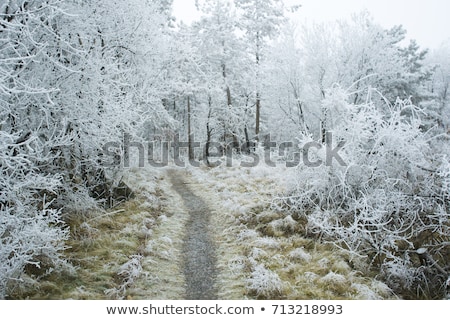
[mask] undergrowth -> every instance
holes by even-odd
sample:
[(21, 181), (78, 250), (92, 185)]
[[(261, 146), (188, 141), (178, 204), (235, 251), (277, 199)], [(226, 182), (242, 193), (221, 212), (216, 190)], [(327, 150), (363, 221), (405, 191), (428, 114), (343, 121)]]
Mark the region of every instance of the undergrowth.
[(289, 214), (272, 208), (271, 202), (274, 195), (283, 193), (290, 182), (284, 178), (289, 175), (286, 168), (270, 168), (262, 166), (253, 168), (231, 167), (205, 168), (201, 170), (191, 170), (193, 177), (204, 185), (203, 194), (211, 203), (215, 203), (216, 219), (220, 218), (226, 228), (221, 234), (227, 239), (224, 244), (235, 243), (225, 257), (218, 257), (222, 269), (220, 294), (222, 298), (253, 299), (287, 299), (291, 300), (304, 299), (390, 299), (398, 298), (386, 284), (376, 280), (376, 273), (371, 273), (366, 260), (352, 256), (347, 253), (308, 235), (304, 218), (300, 215)]
[(17, 289), (10, 298), (15, 299), (104, 299), (112, 297), (116, 298), (123, 297), (118, 292), (111, 297), (112, 292), (116, 290), (123, 294), (125, 287), (130, 285), (133, 277), (126, 276), (123, 267), (135, 260), (137, 256), (144, 253), (145, 242), (151, 229), (141, 222), (155, 219), (159, 215), (159, 211), (152, 208), (140, 206), (142, 199), (134, 199), (108, 212), (98, 212), (85, 215), (82, 219), (70, 221), (70, 237), (67, 242), (68, 248), (65, 253), (66, 258), (74, 268), (71, 272), (57, 272), (45, 277), (37, 278), (29, 277), (28, 281), (24, 282), (22, 287)]
[[(131, 172), (133, 182), (129, 183), (138, 196), (106, 211), (92, 211), (81, 214), (71, 214), (68, 222), (70, 229), (70, 236), (66, 243), (68, 248), (64, 253), (64, 257), (72, 267), (41, 276), (32, 275), (27, 277), (11, 294), (10, 299), (74, 299), (78, 300), (87, 299), (120, 299), (131, 298), (128, 293), (134, 286), (137, 280), (148, 277), (153, 273), (158, 273), (143, 263), (145, 259), (155, 253), (150, 250), (148, 244), (151, 239), (165, 221), (164, 191), (155, 186), (159, 178), (148, 173)], [(136, 186), (137, 179), (142, 178), (143, 185)]]

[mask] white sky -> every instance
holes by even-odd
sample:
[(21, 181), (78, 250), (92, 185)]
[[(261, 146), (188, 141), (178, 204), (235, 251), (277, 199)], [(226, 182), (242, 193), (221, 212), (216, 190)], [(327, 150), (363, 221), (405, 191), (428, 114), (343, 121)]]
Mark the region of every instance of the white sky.
[[(357, 13), (366, 8), (371, 13), (375, 21), (386, 28), (401, 24), (408, 31), (407, 36), (416, 40), (423, 47), (436, 48), (445, 41), (450, 40), (450, 1), (446, 0), (299, 0), (302, 6), (295, 15), (296, 19), (301, 22), (315, 22), (333, 21), (337, 19), (349, 18), (352, 13)], [(194, 0), (174, 0), (174, 14), (177, 20), (181, 20), (188, 24), (199, 17), (199, 13), (195, 9)]]

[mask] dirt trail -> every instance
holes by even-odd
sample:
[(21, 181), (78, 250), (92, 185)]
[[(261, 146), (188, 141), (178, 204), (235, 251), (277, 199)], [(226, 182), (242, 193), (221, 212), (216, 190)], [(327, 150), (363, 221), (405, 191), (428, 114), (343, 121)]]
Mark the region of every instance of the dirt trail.
[(190, 216), (186, 228), (186, 234), (183, 247), (184, 269), (184, 274), (186, 281), (186, 299), (193, 300), (212, 300), (217, 299), (217, 289), (215, 285), (216, 273), (216, 262), (215, 245), (210, 234), (209, 228), (210, 218), (210, 210), (203, 200), (192, 192), (187, 183), (182, 172), (175, 170), (170, 170), (168, 173), (174, 190), (182, 197)]

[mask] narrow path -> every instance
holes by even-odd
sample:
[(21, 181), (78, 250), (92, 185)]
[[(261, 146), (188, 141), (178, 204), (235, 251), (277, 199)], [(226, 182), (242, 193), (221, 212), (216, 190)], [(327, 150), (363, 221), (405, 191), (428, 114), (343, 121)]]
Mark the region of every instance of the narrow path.
[(191, 300), (212, 300), (217, 299), (217, 290), (215, 285), (216, 269), (216, 262), (215, 247), (209, 232), (210, 215), (210, 211), (208, 207), (202, 199), (194, 194), (188, 186), (184, 177), (184, 173), (174, 170), (170, 170), (169, 175), (173, 188), (183, 199), (185, 205), (189, 212), (190, 217), (187, 223), (183, 248), (184, 266), (184, 273), (186, 281), (186, 299)]

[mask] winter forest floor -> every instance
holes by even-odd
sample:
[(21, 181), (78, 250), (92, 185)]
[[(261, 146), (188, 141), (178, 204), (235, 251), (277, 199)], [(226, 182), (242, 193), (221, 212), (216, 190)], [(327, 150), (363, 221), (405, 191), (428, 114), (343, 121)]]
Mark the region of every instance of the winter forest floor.
[(293, 299), (398, 299), (388, 287), (369, 273), (365, 261), (352, 258), (330, 245), (309, 237), (300, 219), (274, 209), (271, 205), (272, 198), (282, 192), (288, 181), (283, 181), (282, 169), (260, 166), (252, 168), (232, 167), (203, 168), (129, 169), (125, 180), (135, 193), (134, 198), (107, 212), (86, 214), (84, 218), (71, 222), (71, 239), (68, 244), (67, 259), (74, 267), (52, 275), (26, 279), (11, 298), (52, 299)]

